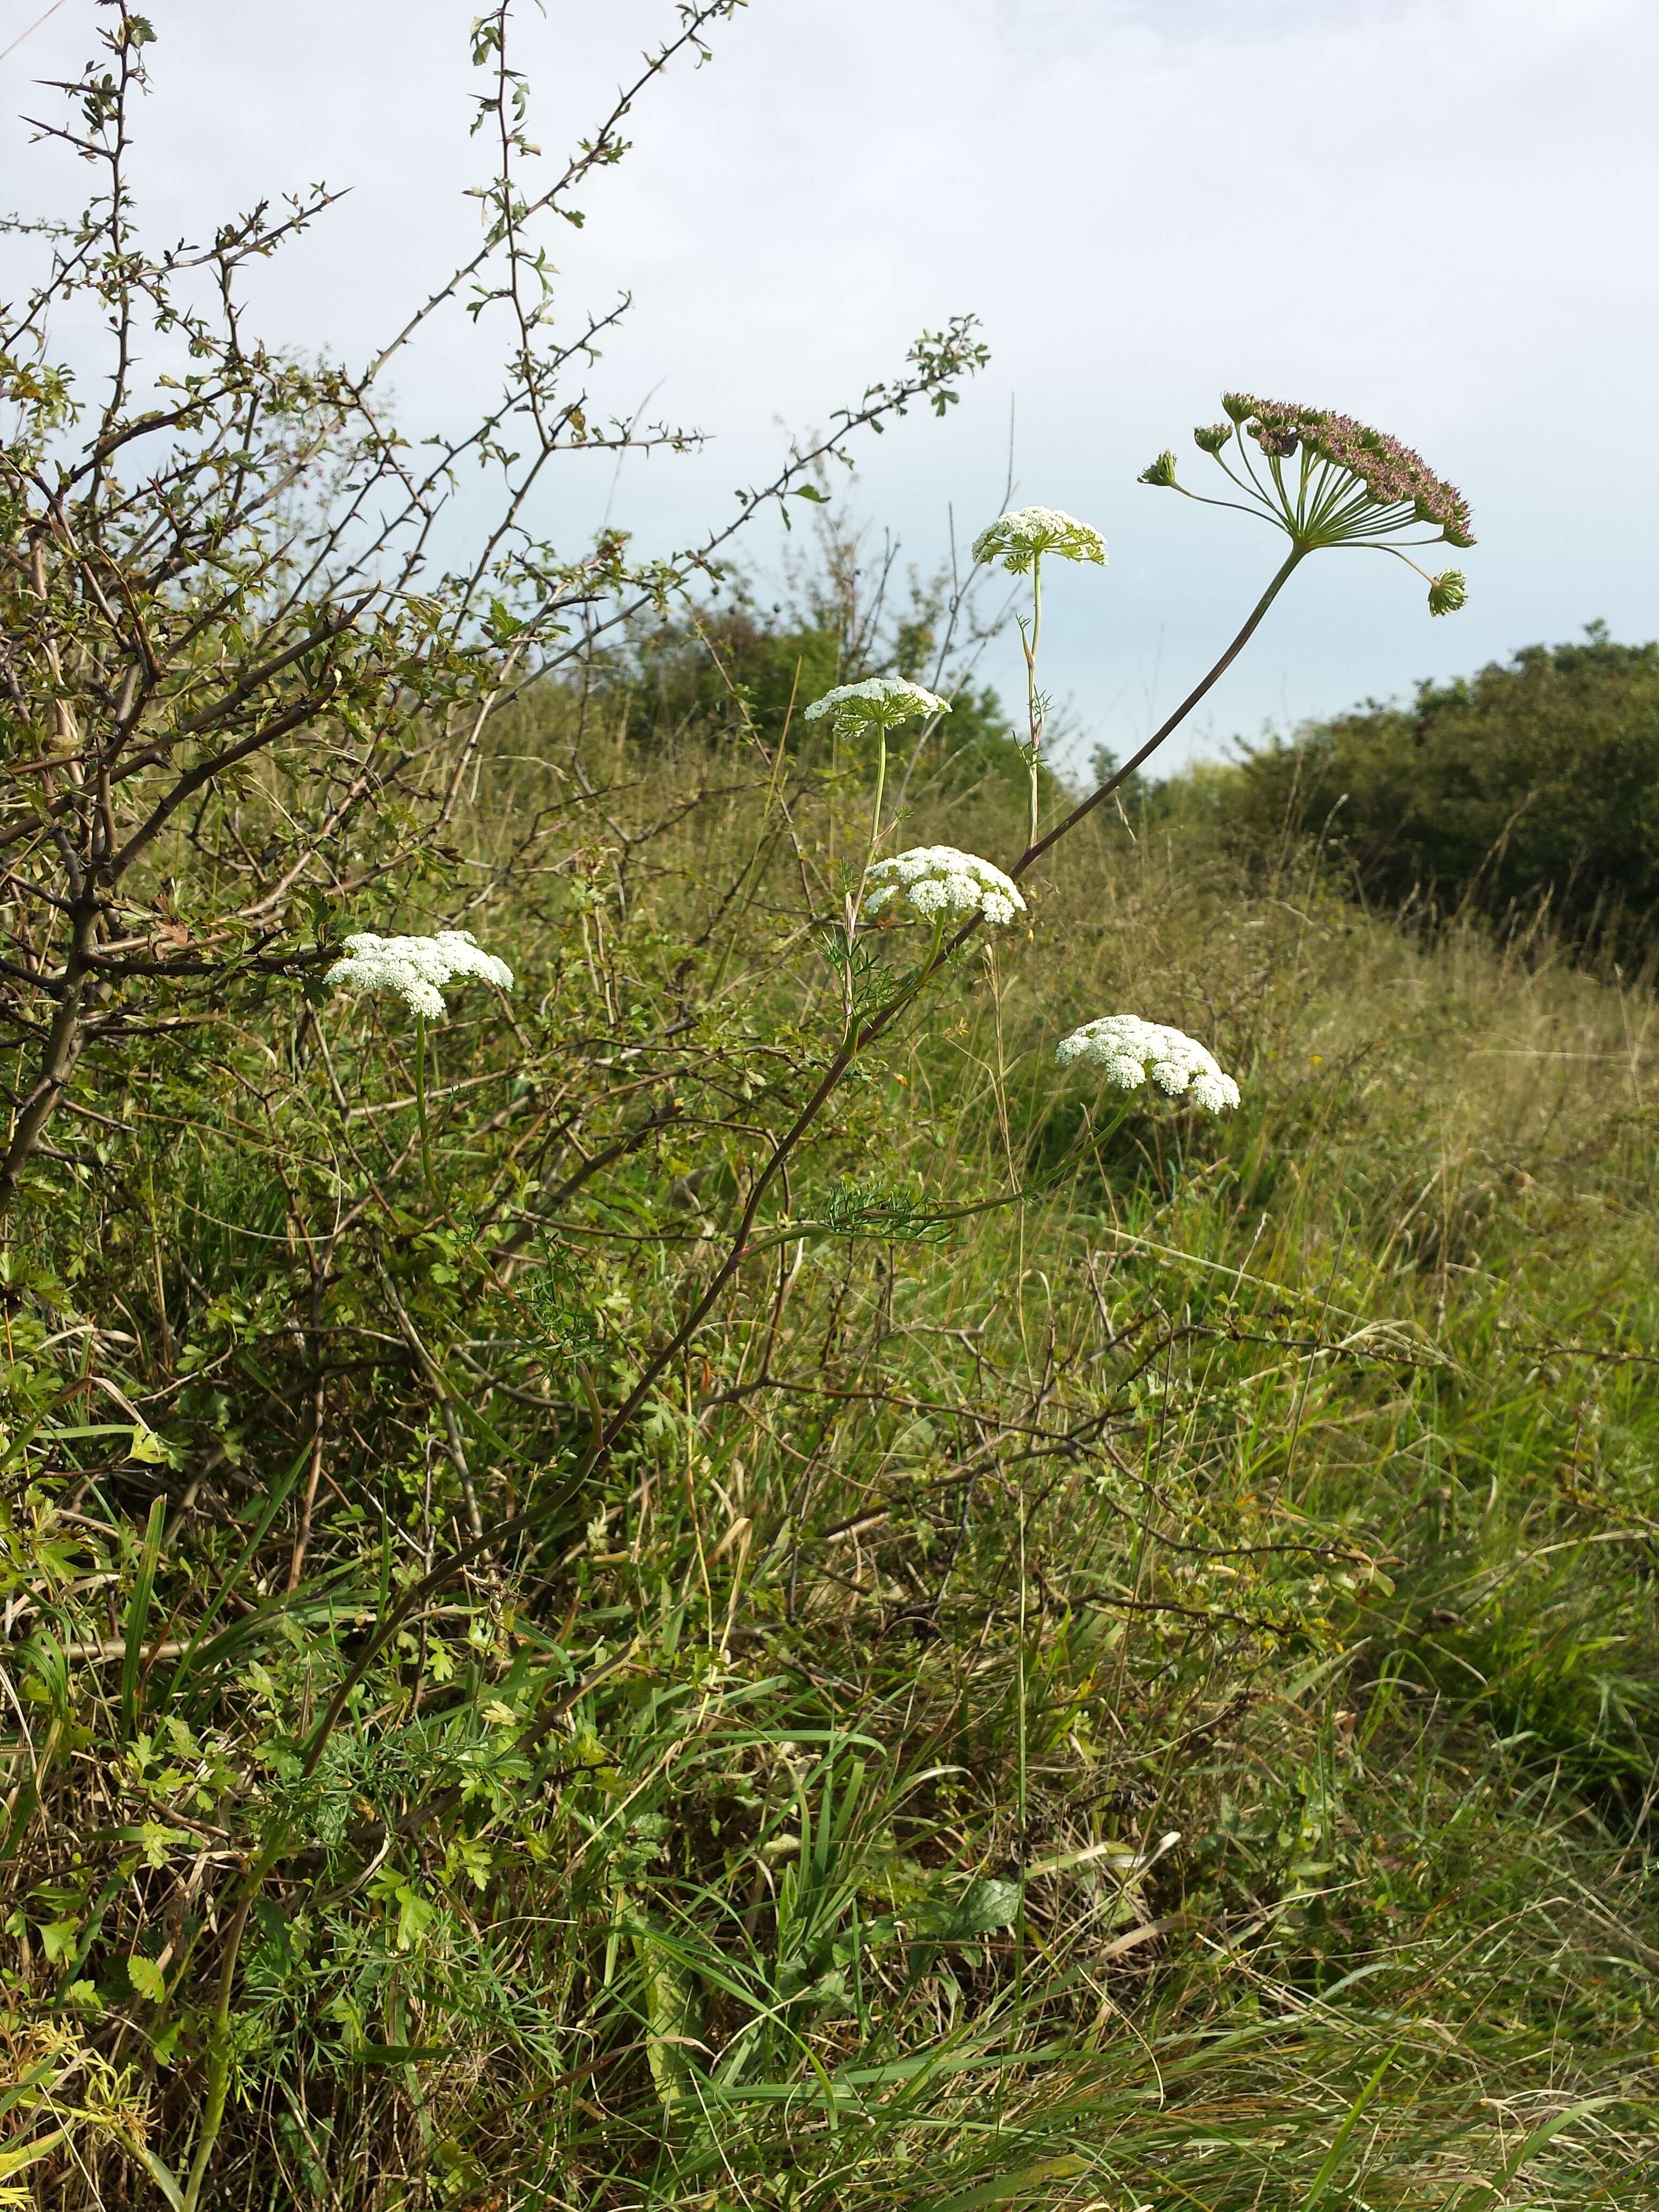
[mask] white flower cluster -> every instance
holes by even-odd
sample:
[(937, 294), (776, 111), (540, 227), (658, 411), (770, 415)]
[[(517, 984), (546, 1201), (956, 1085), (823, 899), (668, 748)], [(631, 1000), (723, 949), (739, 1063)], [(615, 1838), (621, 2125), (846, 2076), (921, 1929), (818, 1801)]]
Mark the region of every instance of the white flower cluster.
[(1179, 1030), (1130, 1015), (1114, 1015), (1089, 1023), (1066, 1037), (1058, 1046), (1057, 1059), (1063, 1064), (1080, 1060), (1102, 1070), (1109, 1082), (1125, 1091), (1137, 1089), (1148, 1079), (1170, 1096), (1183, 1096), (1212, 1113), (1237, 1107), (1241, 1097), (1237, 1081), (1224, 1073), (1207, 1048)]
[(1104, 540), (1096, 530), (1063, 511), (1040, 507), (1030, 507), (1005, 513), (975, 539), (972, 552), (976, 563), (1000, 561), (1011, 574), (1029, 572), (1036, 556), (1052, 554), (1066, 560), (1104, 565), (1108, 558)]
[(327, 970), (326, 980), (361, 995), (383, 989), (393, 990), (417, 1013), (434, 1020), (442, 1019), (447, 1010), (441, 987), (463, 977), (476, 976), (504, 990), (513, 987), (514, 975), (504, 962), (483, 951), (468, 931), (446, 930), (430, 937), (381, 937), (373, 933), (360, 933), (345, 938), (347, 956)]
[(864, 726), (890, 727), (907, 720), (951, 712), (950, 702), (919, 685), (901, 678), (879, 677), (833, 689), (805, 708), (804, 719), (812, 721), (833, 714), (837, 730), (843, 734)]
[(946, 845), (916, 848), (875, 864), (870, 870), (864, 910), (872, 916), (896, 903), (927, 922), (968, 919), (975, 915), (993, 927), (1004, 927), (1028, 908), (1014, 882), (990, 862)]

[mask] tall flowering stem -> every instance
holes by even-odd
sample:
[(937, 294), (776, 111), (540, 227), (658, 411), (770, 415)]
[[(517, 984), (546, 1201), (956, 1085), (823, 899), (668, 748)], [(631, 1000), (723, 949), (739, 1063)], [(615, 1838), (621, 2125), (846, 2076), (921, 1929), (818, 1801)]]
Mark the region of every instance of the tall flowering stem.
[(1054, 845), (1118, 790), (1163, 744), (1231, 665), (1260, 625), (1273, 604), (1310, 549), (1293, 547), (1224, 652), (1146, 744), (1042, 838), (1033, 836), (1025, 851), (1009, 872), (1018, 879)]
[(1042, 744), (1048, 702), (1037, 685), (1037, 662), (1042, 617), (1042, 563), (1047, 553), (1068, 561), (1106, 564), (1106, 544), (1097, 531), (1061, 510), (1033, 507), (1006, 512), (977, 538), (973, 549), (975, 562), (999, 564), (1012, 574), (1030, 574), (1032, 592), (1031, 615), (1018, 618), (1027, 679), (1028, 738), (1025, 749), (1030, 775), (1029, 845), (1035, 846), (1037, 839)]
[(848, 896), (844, 918), (849, 950), (854, 940), (869, 877), (882, 841), (888, 730), (918, 718), (933, 719), (951, 711), (950, 702), (921, 686), (902, 678), (879, 677), (832, 689), (805, 708), (804, 717), (808, 722), (830, 717), (836, 736), (853, 738), (873, 731), (877, 750), (876, 772), (869, 833), (858, 885)]
[(1038, 765), (1048, 702), (1037, 688), (1036, 672), (1042, 624), (1042, 557), (1038, 553), (1031, 563), (1032, 608), (1029, 625), (1022, 622), (1021, 635), (1027, 673), (1028, 721), (1030, 782), (1030, 842), (1036, 843), (1038, 826), (1039, 784)]
[(514, 978), (507, 963), (482, 950), (470, 932), (447, 929), (434, 935), (384, 938), (374, 933), (358, 933), (345, 939), (345, 954), (327, 970), (325, 980), (359, 998), (386, 993), (401, 1000), (415, 1016), (414, 1086), (422, 1170), (428, 1193), (441, 1212), (447, 1211), (437, 1185), (432, 1155), (426, 1080), (428, 1022), (442, 1021), (447, 1012), (444, 988), (468, 979), (481, 980), (504, 992), (513, 989)]
[[(1237, 657), (1302, 560), (1318, 550), (1358, 547), (1389, 552), (1425, 577), (1431, 614), (1454, 612), (1465, 603), (1466, 581), (1458, 569), (1431, 576), (1410, 558), (1410, 551), (1440, 541), (1460, 549), (1474, 544), (1468, 502), (1455, 487), (1434, 474), (1419, 454), (1387, 434), (1330, 411), (1234, 392), (1222, 398), (1227, 421), (1194, 429), (1194, 444), (1215, 461), (1243, 499), (1218, 499), (1190, 491), (1178, 481), (1176, 456), (1166, 450), (1143, 472), (1140, 482), (1209, 504), (1229, 507), (1269, 523), (1288, 538), (1290, 550), (1224, 653), (1146, 744), (1040, 841), (1034, 836), (1011, 873), (1017, 878), (1141, 767), (1188, 715)], [(1238, 470), (1224, 458), (1237, 426), (1243, 433), (1235, 446)], [(1260, 449), (1261, 463), (1253, 462), (1243, 443), (1245, 435)], [(1431, 528), (1431, 537), (1401, 534)]]
[(447, 1212), (437, 1186), (432, 1156), (427, 1098), (426, 1067), (428, 1047), (427, 1018), (424, 1013), (416, 1013), (414, 1058), (414, 1085), (422, 1170), (428, 1195), (441, 1212)]

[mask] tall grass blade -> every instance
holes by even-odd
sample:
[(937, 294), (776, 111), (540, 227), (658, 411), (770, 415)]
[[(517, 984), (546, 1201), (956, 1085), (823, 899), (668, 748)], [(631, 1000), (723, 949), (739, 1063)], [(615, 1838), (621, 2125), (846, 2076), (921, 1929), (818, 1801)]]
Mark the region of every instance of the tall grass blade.
[(133, 1589), (127, 1607), (119, 1694), (123, 1738), (131, 1740), (137, 1727), (139, 1690), (144, 1639), (151, 1609), (155, 1582), (169, 1509), (164, 1495), (153, 1500), (138, 1559)]

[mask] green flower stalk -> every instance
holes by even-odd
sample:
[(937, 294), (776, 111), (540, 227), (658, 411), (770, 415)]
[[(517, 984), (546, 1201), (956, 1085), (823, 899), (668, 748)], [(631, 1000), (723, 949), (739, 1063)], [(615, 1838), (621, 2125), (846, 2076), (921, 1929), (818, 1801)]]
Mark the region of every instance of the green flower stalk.
[(447, 1008), (442, 990), (451, 983), (472, 977), (510, 991), (515, 980), (507, 963), (480, 949), (471, 932), (447, 929), (432, 936), (381, 937), (374, 933), (358, 933), (345, 939), (346, 955), (329, 968), (324, 980), (360, 998), (386, 990), (402, 999), (416, 1017), (414, 1081), (422, 1167), (428, 1189), (441, 1212), (445, 1210), (434, 1169), (428, 1113), (426, 1075), (428, 1022), (443, 1021)]
[[(1410, 550), (1443, 542), (1461, 550), (1474, 545), (1468, 503), (1456, 488), (1434, 474), (1419, 455), (1389, 434), (1330, 410), (1231, 392), (1222, 398), (1228, 421), (1194, 428), (1194, 443), (1216, 461), (1243, 500), (1206, 498), (1178, 482), (1176, 456), (1166, 450), (1143, 473), (1139, 481), (1209, 503), (1250, 514), (1285, 532), (1296, 557), (1330, 547), (1359, 547), (1386, 551), (1405, 562), (1427, 582), (1430, 611), (1437, 616), (1460, 610), (1467, 598), (1466, 578), (1455, 568), (1434, 575), (1410, 558)], [(1430, 537), (1405, 537), (1401, 532), (1431, 526)], [(1253, 460), (1246, 438), (1259, 450)]]
[(878, 740), (877, 775), (867, 849), (857, 897), (848, 902), (848, 921), (849, 944), (855, 924), (856, 911), (880, 843), (887, 759), (886, 731), (911, 720), (951, 713), (951, 703), (918, 684), (902, 678), (878, 677), (832, 689), (805, 708), (804, 719), (811, 722), (831, 716), (837, 736), (854, 736), (873, 728)]
[(1047, 553), (1068, 561), (1106, 565), (1105, 541), (1093, 528), (1061, 510), (1032, 507), (1006, 513), (976, 538), (972, 550), (975, 562), (999, 563), (1012, 574), (1030, 574), (1032, 580), (1032, 609), (1029, 621), (1021, 616), (1019, 625), (1026, 665), (1028, 696), (1028, 738), (1026, 750), (1030, 776), (1030, 847), (1036, 843), (1038, 823), (1039, 769), (1042, 734), (1048, 702), (1037, 686), (1036, 668), (1042, 621), (1042, 561)]

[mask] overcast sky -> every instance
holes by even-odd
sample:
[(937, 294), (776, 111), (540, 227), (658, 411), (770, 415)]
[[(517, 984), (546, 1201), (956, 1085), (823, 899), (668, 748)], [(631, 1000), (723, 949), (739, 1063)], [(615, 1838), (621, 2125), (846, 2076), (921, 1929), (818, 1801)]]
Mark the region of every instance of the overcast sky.
[[(1310, 564), (1198, 723), (1200, 746), (1450, 674), (1604, 617), (1622, 638), (1655, 635), (1656, 387), (1659, 12), (1650, 0), (754, 0), (713, 36), (714, 60), (654, 88), (632, 117), (635, 151), (580, 196), (588, 224), (550, 240), (572, 313), (630, 289), (635, 308), (592, 380), (601, 405), (677, 417), (711, 434), (702, 455), (629, 460), (619, 481), (577, 463), (541, 520), (578, 540), (610, 501), (641, 549), (668, 550), (771, 472), (782, 445), (896, 368), (915, 332), (964, 308), (980, 314), (994, 359), (942, 425), (924, 411), (866, 450), (851, 500), (927, 568), (1000, 506), (1013, 406), (1016, 500), (1066, 507), (1105, 532), (1111, 568), (1068, 574), (1049, 597), (1048, 682), (1087, 744), (1130, 749), (1212, 659), (1278, 557), (1267, 531), (1137, 485), (1137, 471), (1166, 444), (1202, 482), (1189, 437), (1225, 386), (1340, 407), (1396, 434), (1465, 489), (1475, 514), (1468, 611), (1432, 621), (1418, 581), (1395, 563), (1346, 553)], [(324, 178), (351, 195), (261, 281), (264, 327), (283, 343), (363, 353), (477, 234), (465, 33), (479, 0), (151, 0), (157, 43), (137, 183), (158, 236), (193, 235), (247, 200)], [(550, 165), (676, 17), (670, 0), (526, 0), (520, 50)], [(39, 115), (90, 42), (94, 0), (67, 0), (0, 65), (0, 113)], [(489, 353), (459, 324), (401, 374), (400, 410), (416, 431), (490, 388)], [(8, 119), (0, 143), (0, 202), (59, 209), (85, 176)], [(0, 0), (0, 46), (40, 15), (44, 0)], [(1012, 641), (994, 648), (990, 674), (1017, 693)], [(26, 249), (2, 239), (6, 291), (17, 288)]]

